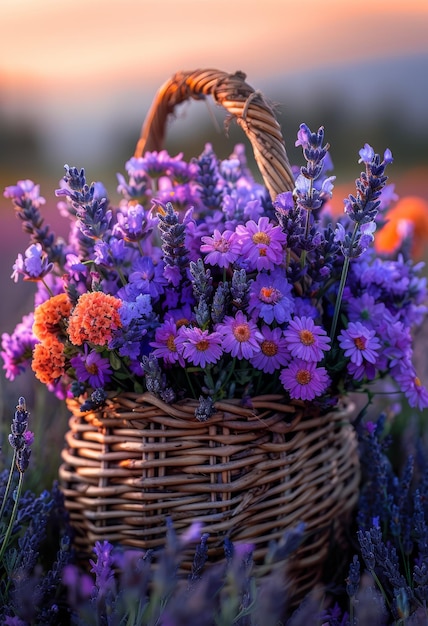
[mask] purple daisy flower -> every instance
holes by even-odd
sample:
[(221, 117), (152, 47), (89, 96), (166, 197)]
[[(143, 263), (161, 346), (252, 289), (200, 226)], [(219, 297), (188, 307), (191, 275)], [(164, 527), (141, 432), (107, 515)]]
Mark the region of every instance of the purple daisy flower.
[(176, 340), (177, 350), (182, 354), (185, 359), (194, 365), (203, 368), (208, 364), (216, 363), (222, 354), (222, 336), (217, 332), (209, 333), (209, 330), (202, 330), (197, 327), (188, 327), (182, 326), (179, 330)]
[(405, 360), (396, 368), (392, 372), (393, 379), (397, 382), (400, 388), (406, 397), (410, 406), (414, 408), (415, 406), (420, 410), (428, 408), (428, 391), (422, 384), (412, 364), (409, 360)]
[(184, 360), (177, 348), (176, 342), (178, 334), (178, 329), (176, 323), (173, 318), (168, 318), (163, 324), (156, 329), (155, 334), (155, 341), (150, 343), (151, 347), (155, 348), (152, 353), (157, 358), (162, 358), (164, 362), (170, 364), (177, 363), (182, 367), (186, 366)]
[(117, 223), (114, 230), (119, 232), (126, 241), (131, 241), (135, 242), (144, 239), (153, 229), (157, 221), (156, 219), (151, 217), (151, 213), (145, 210), (144, 207), (139, 204), (130, 204), (128, 205), (122, 205), (120, 210), (117, 214)]
[(282, 370), (280, 377), (281, 382), (289, 394), (292, 399), (300, 399), (304, 401), (309, 401), (323, 394), (327, 388), (330, 381), (329, 377), (325, 368), (321, 367), (317, 368), (315, 362), (306, 362), (300, 359), (296, 359), (291, 361), (286, 369)]
[(372, 329), (376, 328), (379, 321), (383, 319), (385, 312), (385, 304), (381, 302), (376, 302), (373, 296), (372, 296), (366, 292), (358, 297), (350, 297), (347, 301), (347, 309), (349, 321), (354, 322), (364, 322), (364, 324)]
[(282, 334), (282, 330), (278, 327), (271, 329), (266, 325), (261, 328), (261, 334), (263, 338), (260, 342), (260, 352), (257, 352), (250, 360), (250, 364), (266, 373), (272, 374), (274, 371), (287, 364), (290, 356), (287, 347), (287, 343)]
[(356, 365), (356, 364), (352, 362), (348, 362), (347, 366), (347, 370), (352, 377), (354, 379), (359, 381), (364, 379), (369, 380), (374, 380), (376, 376), (377, 372), (377, 367), (373, 364), (367, 361), (363, 361), (360, 365)]
[(75, 374), (78, 381), (83, 383), (87, 383), (94, 388), (104, 387), (111, 379), (112, 372), (109, 361), (107, 358), (102, 357), (99, 353), (94, 350), (89, 351), (88, 345), (84, 344), (84, 353), (71, 358), (70, 361), (71, 366), (75, 369)]
[(263, 336), (258, 329), (254, 321), (248, 319), (242, 311), (238, 311), (234, 317), (228, 316), (225, 317), (223, 323), (217, 325), (216, 330), (223, 338), (223, 345), (224, 351), (239, 359), (251, 359), (256, 353), (260, 351), (260, 344), (263, 340)]
[(32, 328), (35, 314), (31, 313), (23, 317), (22, 322), (18, 324), (12, 334), (3, 333), (1, 339), (1, 350), (0, 355), (4, 362), (3, 367), (7, 379), (12, 381), (20, 374), (27, 370), (30, 366), (34, 347), (38, 341), (32, 332)]
[(378, 350), (382, 347), (376, 335), (375, 331), (371, 330), (359, 322), (350, 322), (347, 329), (342, 330), (338, 337), (340, 347), (344, 350), (346, 357), (350, 358), (351, 362), (358, 366), (362, 365), (364, 360), (374, 364), (378, 357)]
[(274, 321), (280, 324), (290, 320), (294, 307), (294, 302), (291, 296), (291, 286), (288, 282), (285, 273), (280, 268), (269, 274), (262, 272), (257, 276), (256, 280), (252, 282), (250, 289), (250, 294), (248, 310), (251, 314), (255, 313), (269, 325)]
[(272, 270), (283, 261), (284, 249), (286, 245), (287, 239), (280, 226), (275, 226), (270, 222), (268, 217), (260, 217), (257, 224), (254, 220), (247, 221), (245, 225), (238, 225), (235, 231), (239, 239), (241, 246), (241, 254), (248, 259), (251, 270)]
[(238, 258), (240, 250), (240, 245), (237, 239), (236, 233), (230, 230), (226, 230), (222, 233), (216, 228), (212, 236), (203, 236), (202, 239), (203, 244), (200, 247), (200, 251), (207, 254), (205, 258), (205, 262), (210, 265), (226, 268)]
[(163, 293), (164, 288), (167, 284), (167, 280), (164, 276), (164, 268), (163, 261), (155, 265), (150, 257), (142, 257), (137, 259), (133, 266), (132, 271), (129, 277), (129, 282), (134, 285), (140, 293), (150, 294), (152, 298), (156, 299)]
[(315, 325), (313, 319), (305, 316), (299, 317), (296, 316), (289, 324), (287, 328), (284, 332), (284, 336), (287, 341), (291, 355), (305, 361), (318, 362), (323, 358), (324, 352), (330, 350), (330, 339), (327, 335), (326, 331), (321, 326)]

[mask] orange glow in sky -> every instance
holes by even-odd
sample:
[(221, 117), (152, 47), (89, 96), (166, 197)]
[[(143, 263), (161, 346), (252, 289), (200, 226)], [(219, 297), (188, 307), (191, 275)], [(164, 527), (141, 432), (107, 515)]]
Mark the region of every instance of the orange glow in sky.
[(2, 0), (0, 10), (0, 78), (4, 89), (14, 91), (24, 84), (31, 89), (64, 89), (116, 83), (118, 88), (132, 80), (144, 80), (157, 85), (177, 70), (207, 66), (232, 71), (239, 69), (256, 78), (298, 68), (302, 69), (357, 59), (427, 51), (428, 0), (305, 0), (301, 2), (290, 0), (75, 0)]

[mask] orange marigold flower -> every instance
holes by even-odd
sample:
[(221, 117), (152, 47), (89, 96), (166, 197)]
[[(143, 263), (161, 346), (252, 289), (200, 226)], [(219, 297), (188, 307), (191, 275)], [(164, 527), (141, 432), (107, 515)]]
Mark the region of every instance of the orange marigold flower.
[(95, 292), (89, 292), (81, 295), (69, 319), (68, 332), (71, 343), (75, 345), (81, 345), (86, 341), (95, 345), (106, 346), (112, 338), (113, 331), (121, 327), (122, 325), (118, 310), (121, 305), (121, 300), (113, 296), (97, 291)]
[(69, 318), (71, 311), (71, 304), (68, 298), (67, 294), (63, 293), (52, 297), (38, 306), (34, 312), (33, 334), (42, 342), (49, 336), (57, 336), (61, 331), (61, 323), (65, 319)]
[(35, 345), (33, 353), (32, 368), (38, 380), (44, 384), (49, 384), (54, 382), (65, 373), (65, 361), (64, 348), (63, 344), (54, 337), (48, 336), (44, 342)]
[(413, 236), (412, 245), (412, 258), (419, 259), (423, 257), (428, 239), (428, 203), (423, 198), (416, 196), (405, 196), (394, 207), (386, 213), (387, 223), (376, 233), (375, 240), (375, 248), (377, 251), (390, 254), (396, 250), (400, 245), (404, 236), (409, 232), (409, 226)]

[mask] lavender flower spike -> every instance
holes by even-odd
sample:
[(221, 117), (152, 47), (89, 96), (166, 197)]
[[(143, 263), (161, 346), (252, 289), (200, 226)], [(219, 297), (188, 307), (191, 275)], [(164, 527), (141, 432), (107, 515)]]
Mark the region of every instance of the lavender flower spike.
[(380, 203), (380, 197), (382, 189), (385, 185), (387, 178), (384, 173), (387, 165), (393, 161), (392, 153), (388, 148), (385, 152), (383, 161), (370, 145), (365, 144), (364, 148), (359, 151), (360, 157), (359, 163), (364, 162), (366, 166), (366, 171), (361, 173), (360, 178), (356, 180), (356, 187), (357, 191), (356, 196), (349, 195), (345, 202), (345, 213), (349, 216), (351, 220), (361, 225), (368, 222), (372, 222), (376, 217)]
[(105, 193), (104, 187), (92, 182), (90, 186), (86, 183), (85, 172), (83, 168), (79, 170), (76, 168), (65, 165), (66, 173), (63, 180), (66, 184), (55, 192), (58, 197), (64, 196), (68, 198), (78, 220), (77, 224), (84, 235), (92, 239), (100, 239), (110, 228), (112, 217), (112, 210), (107, 210), (108, 204), (108, 200)]
[(1, 539), (0, 548), (0, 563), (1, 563), (9, 544), (10, 539), (13, 531), (18, 511), (18, 506), (23, 484), (23, 476), (29, 464), (29, 460), (31, 453), (30, 447), (34, 439), (34, 434), (27, 430), (29, 414), (26, 408), (26, 403), (24, 398), (20, 396), (11, 425), (11, 433), (8, 438), (10, 444), (14, 451), (13, 458), (5, 491), (3, 495), (3, 500), (0, 509), (0, 522), (6, 508), (6, 504), (10, 495), (13, 482), (14, 470), (15, 465), (19, 473), (18, 483), (14, 491), (14, 503), (10, 518), (7, 524), (5, 533)]

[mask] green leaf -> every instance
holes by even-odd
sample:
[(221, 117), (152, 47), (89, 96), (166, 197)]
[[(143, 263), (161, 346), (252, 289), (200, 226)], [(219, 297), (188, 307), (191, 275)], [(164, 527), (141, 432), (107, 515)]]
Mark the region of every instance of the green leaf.
[(120, 358), (115, 351), (112, 351), (109, 355), (109, 359), (111, 367), (115, 370), (120, 370), (122, 366), (122, 362)]

